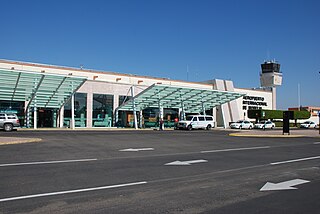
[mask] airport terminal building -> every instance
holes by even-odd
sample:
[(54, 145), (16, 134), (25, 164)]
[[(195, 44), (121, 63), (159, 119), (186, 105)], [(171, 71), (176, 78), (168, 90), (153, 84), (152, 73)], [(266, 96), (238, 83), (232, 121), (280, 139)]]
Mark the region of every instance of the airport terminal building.
[[(138, 127), (142, 128), (157, 127), (159, 120), (164, 120), (164, 127), (173, 127), (175, 119), (182, 119), (189, 114), (204, 114), (214, 116), (216, 127), (228, 127), (229, 123), (240, 119), (247, 119), (247, 109), (275, 109), (276, 92), (274, 87), (272, 89), (265, 87), (258, 89), (247, 89), (235, 88), (233, 81), (216, 79), (200, 83), (175, 80), (109, 72), (34, 63), (5, 60), (0, 60), (0, 112), (8, 112), (18, 114), (22, 126), (27, 128), (50, 127), (90, 128), (99, 127)], [(266, 81), (273, 77), (268, 70), (263, 70), (260, 76), (267, 75)], [(271, 66), (267, 62), (266, 66)]]

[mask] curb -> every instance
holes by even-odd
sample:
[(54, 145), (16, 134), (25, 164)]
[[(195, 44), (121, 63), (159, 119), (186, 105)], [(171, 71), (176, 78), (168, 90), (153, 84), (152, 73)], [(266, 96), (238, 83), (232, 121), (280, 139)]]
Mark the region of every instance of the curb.
[(10, 138), (8, 138), (8, 142), (0, 142), (0, 146), (3, 145), (21, 144), (28, 143), (37, 143), (42, 141), (42, 139), (40, 138), (27, 138), (18, 140), (10, 141)]
[[(22, 132), (28, 132), (47, 131), (53, 131), (51, 132), (60, 131), (76, 132), (79, 131), (142, 131), (155, 131), (155, 130), (159, 131), (159, 129), (149, 128), (142, 129), (126, 128), (78, 128), (74, 129), (64, 128), (46, 128), (30, 129), (26, 129), (22, 128), (17, 131)], [(175, 129), (167, 128), (163, 130), (166, 131), (170, 131)]]
[(233, 133), (229, 134), (229, 136), (240, 137), (245, 137), (262, 138), (298, 138), (305, 137), (309, 137), (311, 136), (301, 135), (258, 135), (242, 134), (236, 133)]

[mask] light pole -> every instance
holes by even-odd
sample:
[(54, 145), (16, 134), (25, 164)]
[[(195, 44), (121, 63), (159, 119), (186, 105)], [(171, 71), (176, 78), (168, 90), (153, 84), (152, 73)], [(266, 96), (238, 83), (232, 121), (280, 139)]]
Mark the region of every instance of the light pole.
[(301, 94), (300, 87), (300, 83), (298, 83), (298, 108), (300, 112), (301, 110)]
[(320, 134), (320, 111), (318, 111), (319, 124), (318, 126), (319, 132), (319, 136)]

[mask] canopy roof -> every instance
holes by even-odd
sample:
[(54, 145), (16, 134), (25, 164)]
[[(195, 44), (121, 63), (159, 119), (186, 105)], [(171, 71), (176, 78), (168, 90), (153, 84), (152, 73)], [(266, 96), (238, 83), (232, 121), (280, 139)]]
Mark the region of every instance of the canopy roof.
[(48, 74), (44, 72), (35, 72), (12, 70), (0, 69), (0, 100), (23, 101), (29, 101), (30, 106), (53, 108), (60, 108), (80, 86), (84, 83), (87, 78), (69, 75)]
[(149, 107), (159, 107), (159, 103), (163, 108), (183, 108), (185, 112), (195, 113), (196, 112), (201, 112), (203, 108), (208, 109), (218, 106), (244, 96), (246, 94), (237, 93), (233, 92), (221, 91), (209, 89), (193, 88), (159, 84), (154, 84), (140, 93), (117, 108), (117, 110), (127, 110), (132, 111), (133, 107), (133, 101), (135, 102), (135, 106), (137, 111), (145, 109)]

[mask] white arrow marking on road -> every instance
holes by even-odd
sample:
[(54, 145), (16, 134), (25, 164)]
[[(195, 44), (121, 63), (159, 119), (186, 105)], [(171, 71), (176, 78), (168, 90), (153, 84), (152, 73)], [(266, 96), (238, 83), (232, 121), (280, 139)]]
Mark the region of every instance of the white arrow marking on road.
[(268, 182), (259, 190), (261, 191), (265, 191), (282, 190), (289, 190), (298, 189), (292, 186), (294, 186), (310, 182), (310, 181), (305, 180), (301, 179), (293, 179), (295, 180), (291, 180), (279, 183), (274, 183)]
[(208, 162), (209, 161), (205, 160), (201, 159), (203, 160), (199, 160), (183, 161), (176, 161), (165, 164), (166, 165), (170, 165), (170, 166), (174, 165), (179, 166), (184, 166), (193, 164), (200, 163)]
[(153, 148), (141, 148), (133, 149), (135, 148), (131, 148), (127, 149), (118, 150), (121, 151), (127, 152), (127, 151), (131, 152), (146, 151), (151, 151), (155, 149)]

